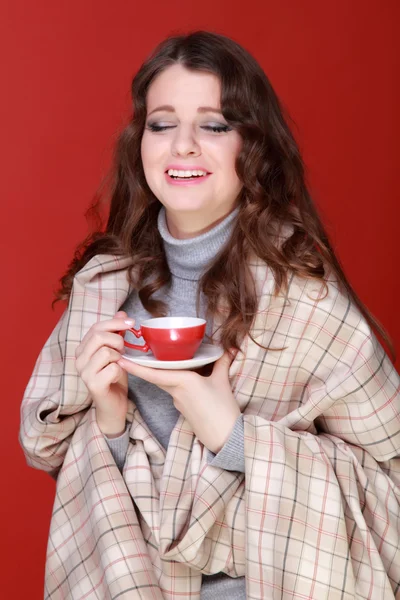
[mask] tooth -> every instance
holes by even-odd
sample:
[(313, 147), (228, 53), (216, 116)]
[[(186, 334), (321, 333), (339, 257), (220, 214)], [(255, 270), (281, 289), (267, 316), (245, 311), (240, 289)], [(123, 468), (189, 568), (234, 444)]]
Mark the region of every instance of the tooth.
[(184, 170), (168, 169), (168, 175), (181, 178), (188, 178), (196, 176), (206, 176), (207, 172), (200, 170)]

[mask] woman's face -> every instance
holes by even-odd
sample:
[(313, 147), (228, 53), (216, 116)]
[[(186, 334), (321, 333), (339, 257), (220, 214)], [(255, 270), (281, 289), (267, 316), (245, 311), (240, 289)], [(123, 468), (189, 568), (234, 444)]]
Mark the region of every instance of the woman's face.
[[(198, 229), (203, 229), (221, 219), (232, 211), (242, 186), (235, 171), (235, 161), (241, 147), (241, 139), (238, 133), (229, 127), (219, 110), (221, 90), (218, 76), (204, 72), (192, 72), (178, 64), (169, 67), (154, 79), (149, 88), (147, 98), (147, 117), (141, 145), (141, 155), (145, 176), (149, 187), (166, 209), (167, 215), (180, 222), (197, 223)], [(175, 179), (170, 170), (187, 172), (177, 174), (191, 177)], [(206, 176), (193, 177), (192, 170), (204, 172)]]

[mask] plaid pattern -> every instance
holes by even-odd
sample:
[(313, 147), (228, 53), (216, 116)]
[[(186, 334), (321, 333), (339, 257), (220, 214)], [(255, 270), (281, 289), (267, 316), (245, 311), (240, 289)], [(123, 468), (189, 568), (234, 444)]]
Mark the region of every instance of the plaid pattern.
[[(188, 422), (180, 416), (166, 452), (150, 432), (133, 403), (129, 403), (130, 443), (122, 475), (119, 471), (97, 424), (87, 389), (75, 370), (75, 349), (92, 323), (112, 317), (130, 292), (126, 274), (132, 261), (104, 255), (95, 257), (76, 275), (69, 305), (45, 345), (37, 361), (22, 402), (20, 438), (29, 465), (59, 475), (48, 543), (45, 582), (45, 600), (144, 599), (199, 600), (202, 575), (222, 571), (234, 577), (246, 575), (247, 598), (256, 600), (351, 600), (355, 599), (388, 600), (400, 597), (400, 411), (399, 376), (356, 307), (340, 292), (334, 280), (329, 280), (327, 296), (320, 282), (292, 277), (286, 296), (272, 298), (273, 276), (264, 264), (254, 261), (253, 270), (261, 297), (251, 340), (248, 336), (230, 369), (231, 386), (244, 414), (246, 474), (225, 471), (207, 464), (205, 448), (195, 437)], [(256, 343), (286, 350), (264, 351)]]

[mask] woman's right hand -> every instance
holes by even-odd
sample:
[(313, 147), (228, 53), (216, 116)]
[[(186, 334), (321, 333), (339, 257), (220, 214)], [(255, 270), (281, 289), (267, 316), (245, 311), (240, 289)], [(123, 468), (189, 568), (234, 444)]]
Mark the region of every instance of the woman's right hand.
[(118, 311), (113, 319), (98, 322), (91, 327), (82, 340), (75, 352), (77, 370), (88, 389), (96, 410), (96, 417), (100, 430), (109, 437), (116, 437), (124, 432), (125, 428), (128, 405), (128, 373), (117, 364), (124, 350), (124, 340), (118, 331), (130, 329), (134, 324), (134, 320), (129, 320), (126, 312)]

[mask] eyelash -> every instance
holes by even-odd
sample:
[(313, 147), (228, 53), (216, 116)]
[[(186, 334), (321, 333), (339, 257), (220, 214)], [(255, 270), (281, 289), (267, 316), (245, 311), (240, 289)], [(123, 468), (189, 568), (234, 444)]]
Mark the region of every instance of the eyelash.
[[(215, 133), (225, 133), (231, 130), (230, 126), (225, 125), (221, 125), (223, 126), (202, 126), (201, 128), (209, 131), (213, 131)], [(149, 124), (148, 129), (153, 132), (158, 132), (165, 131), (165, 130), (173, 128), (175, 126), (159, 126), (155, 124)]]

